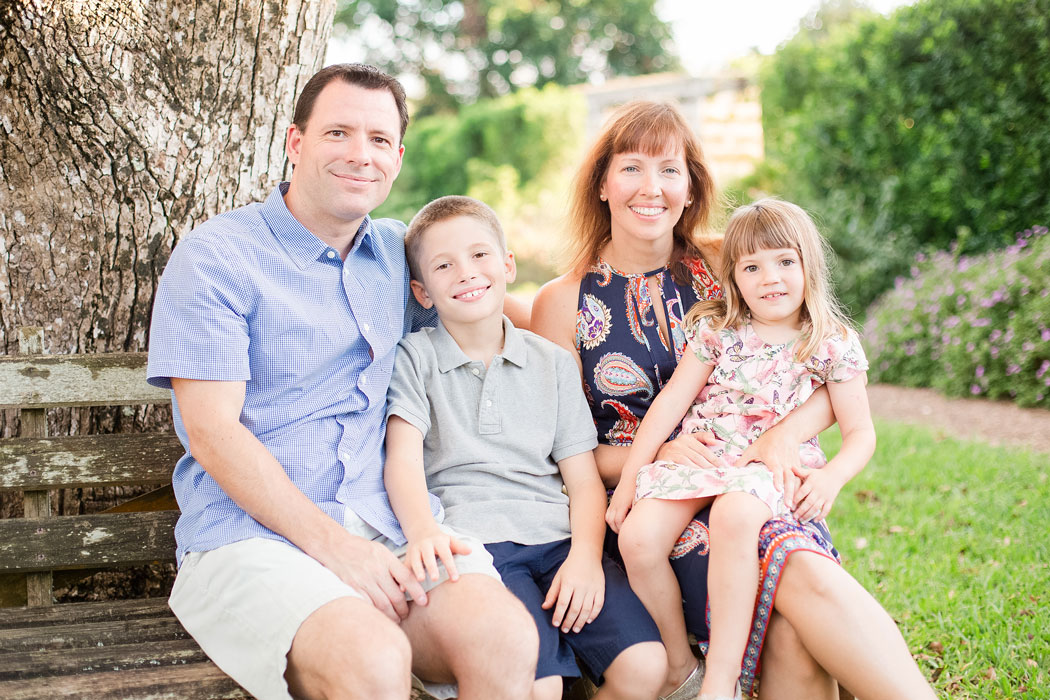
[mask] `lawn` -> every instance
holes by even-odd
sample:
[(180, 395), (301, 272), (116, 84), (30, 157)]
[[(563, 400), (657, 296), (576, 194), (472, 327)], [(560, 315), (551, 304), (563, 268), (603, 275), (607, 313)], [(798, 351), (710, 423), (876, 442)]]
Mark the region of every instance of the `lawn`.
[[(872, 591), (899, 624), (911, 651), (941, 696), (956, 698), (1050, 698), (1050, 455), (953, 439), (930, 429), (878, 421), (878, 448), (870, 465), (843, 490), (830, 517), (836, 544), (849, 571)], [(829, 455), (836, 451), (841, 440), (834, 429), (821, 437)]]

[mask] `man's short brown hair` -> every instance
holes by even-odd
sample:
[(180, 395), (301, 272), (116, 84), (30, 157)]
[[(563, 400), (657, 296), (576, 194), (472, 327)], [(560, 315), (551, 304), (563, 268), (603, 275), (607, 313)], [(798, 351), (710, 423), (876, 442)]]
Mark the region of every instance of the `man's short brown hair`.
[(300, 132), (304, 131), (318, 96), (325, 87), (334, 80), (340, 80), (345, 83), (373, 90), (386, 90), (391, 93), (395, 101), (400, 120), (400, 140), (403, 141), (409, 120), (406, 96), (403, 86), (394, 78), (375, 67), (367, 64), (344, 63), (327, 66), (313, 75), (304, 87), (297, 100), (292, 121)]
[(503, 253), (507, 252), (506, 238), (498, 218), (494, 211), (487, 205), (479, 200), (470, 197), (453, 195), (439, 198), (428, 203), (415, 215), (409, 224), (405, 239), (406, 254), (412, 278), (418, 281), (422, 281), (418, 258), (422, 245), (423, 235), (432, 225), (460, 216), (472, 217), (488, 227), (495, 237)]

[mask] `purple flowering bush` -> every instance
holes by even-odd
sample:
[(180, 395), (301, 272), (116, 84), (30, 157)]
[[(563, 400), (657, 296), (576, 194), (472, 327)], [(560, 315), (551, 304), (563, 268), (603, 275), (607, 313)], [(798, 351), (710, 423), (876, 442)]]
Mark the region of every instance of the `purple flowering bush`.
[(1050, 408), (1050, 236), (1046, 227), (1034, 227), (1019, 234), (1012, 246), (979, 256), (967, 257), (948, 252), (917, 256), (908, 278), (896, 278), (895, 285), (869, 308), (863, 336), (871, 367), (868, 373), (871, 381), (918, 387), (932, 387), (946, 394), (1012, 399), (1020, 405)]

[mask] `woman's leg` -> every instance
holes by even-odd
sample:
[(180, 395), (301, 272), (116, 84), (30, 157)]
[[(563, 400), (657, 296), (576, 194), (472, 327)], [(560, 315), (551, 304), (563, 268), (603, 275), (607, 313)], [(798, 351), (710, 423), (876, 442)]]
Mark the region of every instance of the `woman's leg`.
[(771, 515), (769, 507), (758, 498), (748, 493), (735, 492), (717, 497), (710, 513), (711, 562), (708, 577), (710, 604), (711, 635), (706, 674), (700, 692), (714, 696), (733, 696), (750, 632), (758, 581), (758, 532)]
[(692, 673), (697, 663), (689, 645), (681, 604), (681, 592), (668, 558), (677, 539), (698, 510), (707, 504), (708, 499), (672, 500), (646, 498), (636, 502), (624, 522), (619, 535), (619, 546), (631, 586), (650, 614), (659, 629), (667, 653), (668, 675), (661, 696), (674, 690)]
[(892, 618), (860, 584), (834, 561), (813, 552), (801, 551), (793, 554), (786, 560), (775, 601), (775, 608), (791, 625), (812, 657), (852, 693), (866, 700), (920, 698), (924, 700), (934, 699), (936, 695), (912, 658), (904, 640)]
[(838, 684), (816, 661), (805, 648), (798, 634), (787, 620), (777, 612), (773, 612), (770, 619), (761, 656), (762, 672), (762, 681), (759, 688), (759, 700), (793, 700), (800, 698), (815, 700), (838, 700)]

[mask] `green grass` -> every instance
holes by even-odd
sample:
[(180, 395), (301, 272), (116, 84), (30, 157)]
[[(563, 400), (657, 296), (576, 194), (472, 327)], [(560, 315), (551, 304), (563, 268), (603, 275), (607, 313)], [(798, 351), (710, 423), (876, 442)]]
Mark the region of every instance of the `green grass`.
[[(924, 428), (879, 422), (877, 452), (865, 470), (843, 489), (829, 518), (836, 543), (847, 569), (879, 600), (899, 624), (913, 654), (940, 696), (959, 698), (1050, 698), (1050, 455), (956, 440)], [(822, 444), (830, 456), (837, 450), (841, 439), (835, 429), (822, 436)]]

